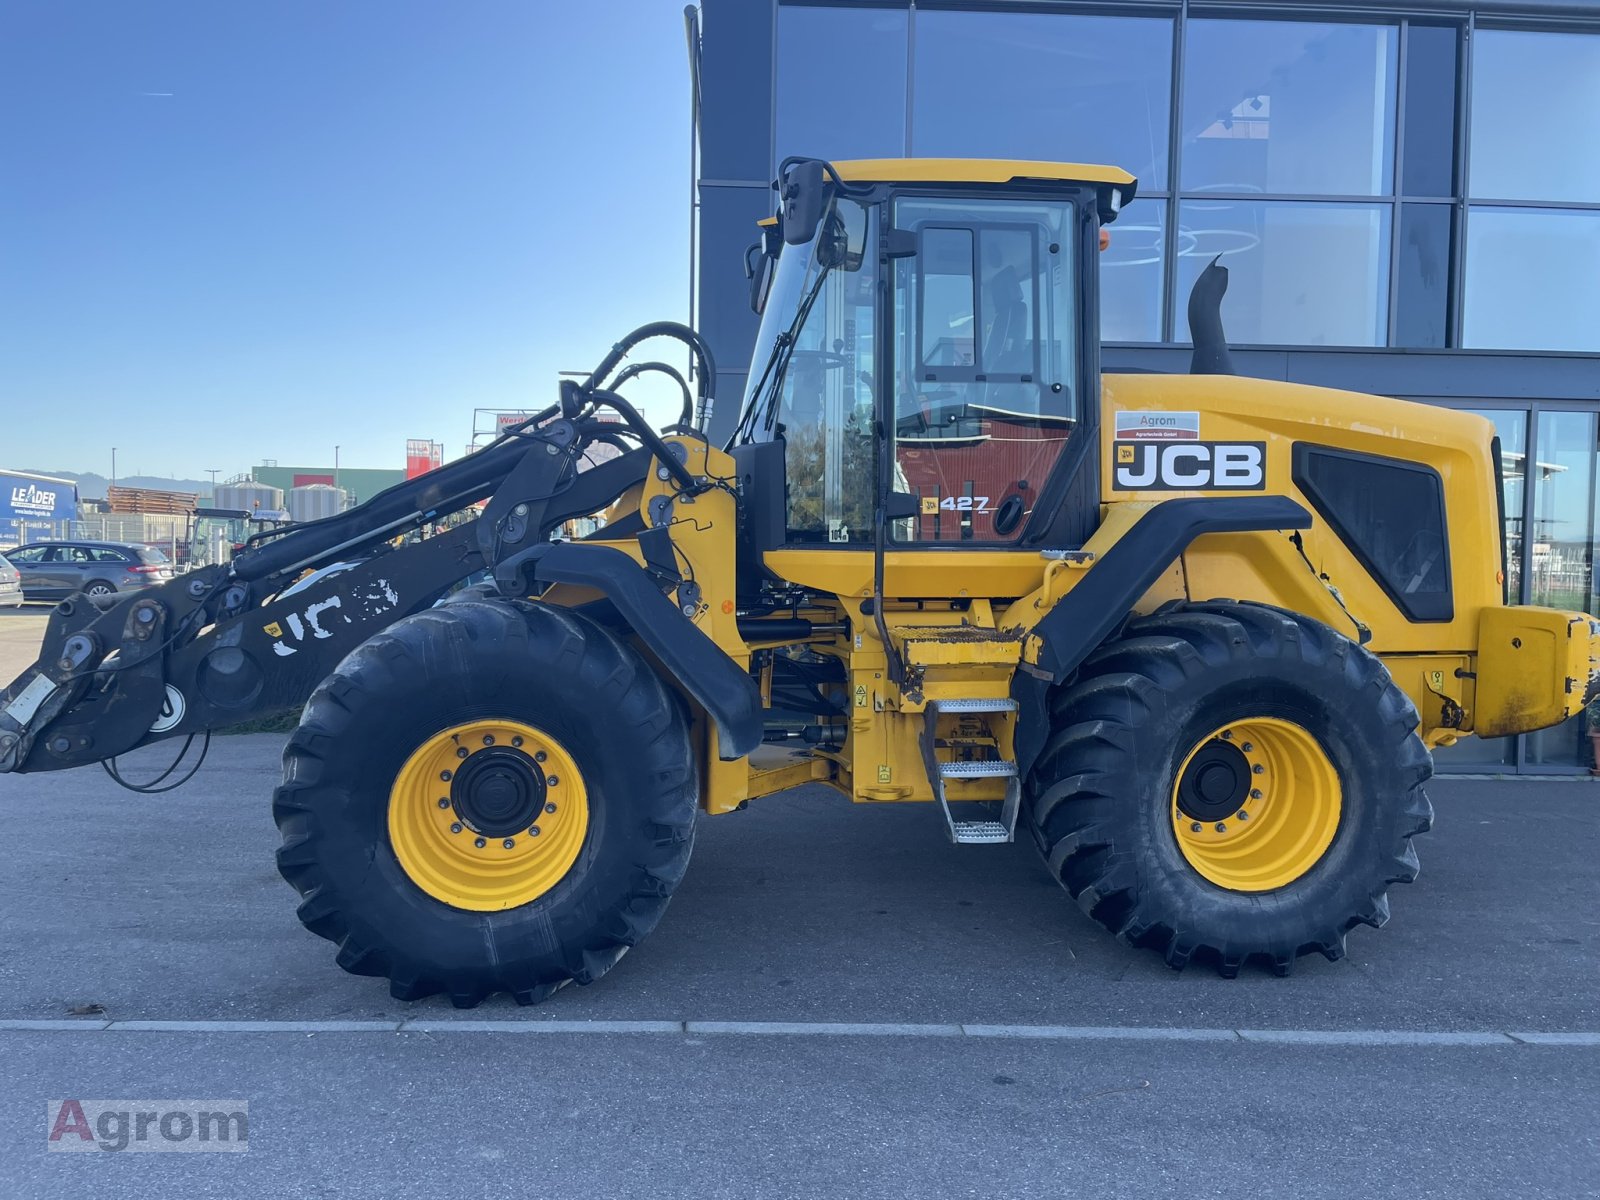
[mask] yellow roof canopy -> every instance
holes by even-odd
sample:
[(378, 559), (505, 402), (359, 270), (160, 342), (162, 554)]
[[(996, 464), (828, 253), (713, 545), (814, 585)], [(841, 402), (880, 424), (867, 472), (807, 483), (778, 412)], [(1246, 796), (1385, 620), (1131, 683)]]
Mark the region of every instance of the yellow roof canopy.
[(1127, 186), (1136, 183), (1135, 177), (1121, 168), (1101, 165), (1024, 160), (945, 158), (905, 158), (838, 161), (833, 164), (843, 180), (867, 182), (953, 182), (1002, 183), (1024, 179), (1044, 179)]

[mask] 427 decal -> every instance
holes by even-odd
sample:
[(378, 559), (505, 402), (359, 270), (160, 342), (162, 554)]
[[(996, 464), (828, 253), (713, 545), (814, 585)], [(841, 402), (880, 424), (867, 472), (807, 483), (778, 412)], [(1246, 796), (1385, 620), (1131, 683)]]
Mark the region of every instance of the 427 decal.
[(921, 514), (926, 515), (937, 515), (939, 511), (974, 512), (991, 512), (989, 504), (991, 496), (948, 496), (938, 499), (930, 496), (921, 499)]

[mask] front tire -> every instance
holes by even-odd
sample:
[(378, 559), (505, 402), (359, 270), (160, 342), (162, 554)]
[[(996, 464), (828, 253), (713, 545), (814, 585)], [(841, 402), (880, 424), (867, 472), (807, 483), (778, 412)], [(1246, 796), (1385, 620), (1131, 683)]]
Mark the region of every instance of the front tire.
[(1430, 828), (1432, 811), (1422, 786), (1432, 772), (1431, 758), (1416, 733), (1417, 712), (1375, 656), (1317, 621), (1255, 603), (1212, 602), (1179, 606), (1130, 622), (1121, 638), (1093, 654), (1072, 684), (1053, 696), (1050, 737), (1030, 776), (1029, 822), (1050, 869), (1086, 913), (1129, 944), (1153, 948), (1178, 970), (1193, 960), (1210, 961), (1229, 978), (1254, 959), (1285, 975), (1299, 956), (1316, 950), (1332, 961), (1344, 956), (1346, 933), (1358, 924), (1380, 927), (1389, 917), (1388, 884), (1413, 880), (1419, 867), (1410, 838)]
[(304, 896), (298, 915), (309, 930), (340, 945), (337, 962), (352, 973), (388, 977), (395, 998), (413, 1001), (443, 991), (457, 1007), (470, 1007), (502, 989), (522, 1004), (538, 1002), (568, 982), (592, 983), (654, 927), (682, 876), (692, 847), (699, 782), (684, 717), (662, 684), (633, 651), (591, 621), (553, 607), (475, 599), (431, 609), (402, 620), (357, 648), (313, 694), (284, 754), (284, 782), (275, 795), (274, 814), (283, 836), (279, 871)]

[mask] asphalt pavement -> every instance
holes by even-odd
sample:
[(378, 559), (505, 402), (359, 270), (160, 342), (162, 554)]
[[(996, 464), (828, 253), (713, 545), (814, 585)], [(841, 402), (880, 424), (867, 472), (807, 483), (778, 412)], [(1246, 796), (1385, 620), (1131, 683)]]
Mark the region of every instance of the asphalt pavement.
[(51, 605), (27, 604), (0, 608), (0, 690), (35, 661), (51, 610)]
[[(1436, 831), (1420, 841), (1422, 878), (1394, 892), (1391, 925), (1353, 933), (1346, 962), (1303, 959), (1292, 978), (1171, 972), (1153, 955), (1125, 950), (1078, 913), (1025, 846), (950, 847), (927, 806), (853, 806), (823, 789), (802, 789), (702, 823), (689, 875), (656, 932), (598, 983), (522, 1010), (503, 997), (464, 1013), (440, 999), (400, 1005), (380, 982), (339, 971), (332, 946), (301, 930), (271, 857), (277, 839), (268, 808), (282, 737), (220, 737), (195, 782), (164, 797), (125, 794), (98, 771), (0, 778), (0, 1107), (0, 1196), (356, 1195), (957, 1196), (1590, 1196), (1600, 1193), (1600, 790), (1585, 781), (1438, 780)], [(72, 1097), (246, 1097), (253, 1129), (247, 1155), (47, 1154), (46, 1099)], [(126, 772), (160, 771), (161, 747)]]

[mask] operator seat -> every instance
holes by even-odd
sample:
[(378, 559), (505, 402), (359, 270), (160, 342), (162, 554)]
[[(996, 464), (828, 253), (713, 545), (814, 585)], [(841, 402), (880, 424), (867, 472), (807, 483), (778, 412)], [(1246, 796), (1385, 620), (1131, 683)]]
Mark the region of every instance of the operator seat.
[(1029, 347), (1029, 320), (1028, 309), (1023, 297), (1020, 274), (1014, 266), (1008, 264), (999, 268), (988, 283), (989, 309), (992, 316), (985, 334), (980, 365), (984, 373), (1003, 374), (1020, 374), (1028, 372), (1032, 365)]

